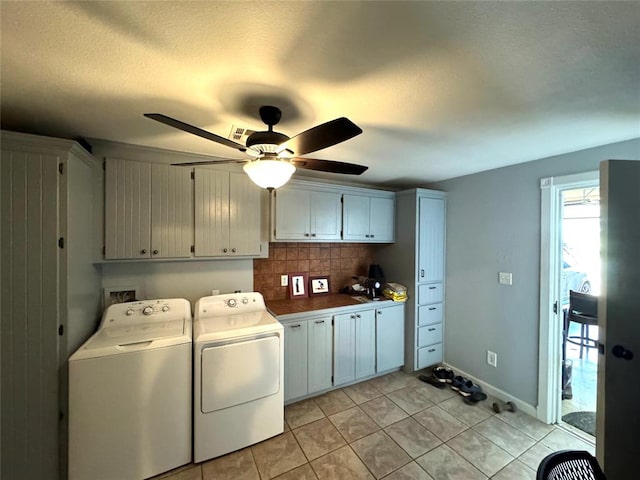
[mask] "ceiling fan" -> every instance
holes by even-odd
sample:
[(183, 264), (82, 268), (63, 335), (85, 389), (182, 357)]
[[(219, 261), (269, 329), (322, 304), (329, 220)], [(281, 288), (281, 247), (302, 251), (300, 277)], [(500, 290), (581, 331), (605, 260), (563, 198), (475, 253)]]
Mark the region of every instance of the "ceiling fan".
[(267, 131), (254, 132), (247, 137), (245, 145), (207, 131), (159, 113), (145, 113), (144, 116), (170, 126), (246, 153), (253, 158), (245, 160), (228, 159), (174, 164), (172, 165), (187, 166), (233, 163), (245, 163), (243, 169), (256, 184), (269, 190), (282, 186), (289, 180), (296, 168), (300, 168), (333, 173), (359, 175), (366, 171), (368, 167), (344, 162), (298, 157), (345, 141), (362, 133), (362, 129), (346, 118), (342, 117), (311, 128), (293, 137), (274, 131), (272, 127), (280, 121), (282, 113), (279, 108), (272, 106), (262, 106), (259, 110), (260, 118), (268, 127)]

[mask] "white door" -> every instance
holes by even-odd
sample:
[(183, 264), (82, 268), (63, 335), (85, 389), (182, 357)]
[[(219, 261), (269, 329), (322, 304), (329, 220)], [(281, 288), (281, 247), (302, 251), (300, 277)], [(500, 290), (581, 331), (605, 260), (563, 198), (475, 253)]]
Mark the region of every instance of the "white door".
[(603, 262), (601, 299), (599, 303), (598, 318), (600, 329), (600, 342), (604, 344), (604, 355), (599, 355), (598, 376), (598, 401), (596, 435), (597, 456), (608, 479), (637, 478), (640, 452), (636, 435), (640, 428), (640, 416), (637, 409), (640, 404), (640, 391), (637, 386), (640, 375), (640, 311), (637, 292), (640, 279), (640, 161), (608, 161), (602, 163), (600, 168), (601, 206), (601, 237)]
[(423, 197), (419, 199), (419, 242), (418, 253), (419, 257), (418, 282), (429, 282), (442, 281), (444, 274), (444, 244), (445, 206), (444, 199), (428, 198)]
[(208, 169), (196, 168), (194, 172), (195, 180), (195, 256), (226, 256), (229, 251), (229, 173), (227, 172)]
[(404, 365), (404, 305), (396, 305), (391, 307), (378, 309), (376, 311), (376, 346), (377, 372), (383, 372)]
[(250, 179), (245, 173), (229, 173), (229, 242), (230, 254), (235, 256), (246, 255), (260, 255), (260, 250), (261, 211), (260, 198), (261, 191)]
[(332, 353), (332, 340), (331, 317), (311, 319), (308, 322), (308, 393), (313, 393), (331, 387)]
[(312, 239), (327, 240), (340, 240), (341, 218), (341, 206), (340, 199), (341, 197), (339, 193), (321, 192), (311, 192), (310, 201), (310, 236)]
[(370, 214), (369, 229), (370, 239), (374, 241), (387, 242), (393, 242), (395, 229), (395, 200), (392, 198), (382, 198), (372, 197), (370, 200)]
[(275, 191), (275, 238), (279, 240), (289, 240), (308, 239), (310, 235), (310, 192), (302, 189), (284, 187)]
[(334, 347), (333, 351), (334, 361), (334, 386), (340, 385), (355, 380), (355, 357), (354, 353), (355, 335), (355, 324), (356, 316), (354, 313), (334, 315)]
[(365, 196), (357, 195), (348, 195), (346, 193), (343, 197), (343, 240), (356, 240), (361, 241), (369, 238), (370, 218), (370, 198)]
[(286, 401), (304, 396), (308, 393), (307, 362), (308, 356), (307, 321), (298, 321), (284, 324), (284, 400)]
[(376, 359), (375, 350), (376, 346), (375, 331), (375, 310), (364, 310), (356, 313), (355, 326), (355, 375), (356, 379), (365, 377), (374, 374), (376, 370)]

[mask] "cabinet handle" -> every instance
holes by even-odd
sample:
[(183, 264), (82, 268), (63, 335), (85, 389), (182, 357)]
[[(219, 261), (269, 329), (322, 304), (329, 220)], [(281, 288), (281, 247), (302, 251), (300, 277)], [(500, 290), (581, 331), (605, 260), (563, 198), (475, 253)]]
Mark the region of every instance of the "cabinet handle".
[(370, 238), (374, 238), (374, 235), (372, 234), (371, 233)]
[(232, 252), (235, 253), (236, 252), (236, 248), (232, 248)]
[(226, 249), (225, 247), (223, 250), (223, 253), (227, 253), (228, 251), (227, 247)]
[(429, 307), (430, 312), (431, 311), (436, 310), (436, 307)]
[(433, 349), (429, 349), (428, 352), (431, 353), (435, 352), (437, 350)]
[(382, 311), (378, 310), (377, 313), (378, 315), (382, 315)]
[(146, 253), (147, 255), (147, 249), (142, 249), (141, 252), (141, 254), (145, 255)]
[(428, 331), (431, 331), (429, 332), (434, 331), (437, 329), (433, 328), (429, 328)]
[(434, 286), (429, 286), (429, 289), (432, 290), (436, 289), (436, 287)]
[(309, 233), (305, 233), (304, 235), (305, 237), (309, 237), (310, 236)]
[(351, 315), (350, 318), (355, 320), (356, 316), (355, 315)]
[(360, 314), (356, 314), (356, 318), (361, 318), (361, 315)]
[(290, 328), (300, 328), (301, 326), (301, 324), (297, 324), (295, 325), (291, 325)]
[(157, 255), (159, 252), (156, 248), (152, 253), (155, 255)]
[(421, 269), (420, 272), (420, 276), (423, 278), (425, 275), (424, 269)]
[(369, 238), (371, 236), (369, 234), (365, 234), (365, 238)]
[(316, 237), (316, 235), (314, 232), (312, 235), (311, 233), (311, 237)]
[(316, 323), (314, 324), (323, 324), (326, 322), (323, 320), (319, 320), (314, 322)]

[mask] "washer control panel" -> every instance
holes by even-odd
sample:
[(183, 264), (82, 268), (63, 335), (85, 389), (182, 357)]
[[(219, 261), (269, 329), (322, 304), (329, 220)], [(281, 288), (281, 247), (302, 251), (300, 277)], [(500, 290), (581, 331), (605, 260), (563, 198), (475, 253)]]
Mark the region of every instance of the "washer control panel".
[(157, 300), (152, 300), (132, 302), (111, 305), (105, 311), (99, 328), (120, 325), (154, 322), (157, 321), (167, 321), (180, 318), (191, 318), (191, 310), (190, 303), (184, 299), (159, 299)]

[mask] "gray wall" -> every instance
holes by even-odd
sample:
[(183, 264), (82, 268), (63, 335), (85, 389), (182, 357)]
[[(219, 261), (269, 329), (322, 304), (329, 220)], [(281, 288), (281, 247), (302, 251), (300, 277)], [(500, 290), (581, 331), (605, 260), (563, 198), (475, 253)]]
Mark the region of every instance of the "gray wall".
[[(600, 161), (610, 159), (640, 159), (640, 138), (489, 171), (432, 184), (427, 187), (448, 192), (447, 209), (445, 362), (502, 390), (531, 405), (537, 405), (540, 262), (540, 193), (539, 182), (541, 178), (598, 170)], [(513, 272), (513, 286), (498, 284), (498, 271)], [(498, 368), (491, 367), (485, 362), (488, 348), (498, 354)]]

